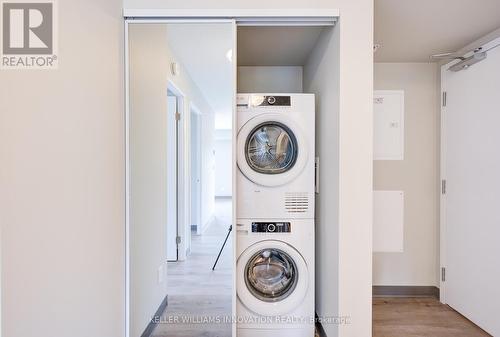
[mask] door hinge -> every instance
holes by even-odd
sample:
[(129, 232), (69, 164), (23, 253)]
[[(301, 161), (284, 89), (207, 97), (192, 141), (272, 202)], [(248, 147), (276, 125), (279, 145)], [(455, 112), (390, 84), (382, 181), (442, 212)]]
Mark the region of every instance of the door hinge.
[(181, 242), (181, 238), (182, 237), (178, 236), (176, 238), (176, 244), (180, 244)]
[(175, 120), (178, 121), (180, 120), (180, 113), (176, 112), (175, 115)]
[(445, 107), (446, 107), (447, 103), (447, 93), (445, 90), (442, 94), (442, 106)]
[(444, 282), (446, 281), (446, 271), (445, 267), (442, 267), (441, 270), (441, 281)]
[(446, 181), (444, 178), (441, 182), (441, 192), (442, 194), (446, 194)]

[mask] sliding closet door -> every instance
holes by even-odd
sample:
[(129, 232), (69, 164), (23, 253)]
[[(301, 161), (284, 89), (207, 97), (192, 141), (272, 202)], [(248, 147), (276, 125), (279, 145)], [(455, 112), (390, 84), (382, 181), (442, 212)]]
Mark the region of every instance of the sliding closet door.
[[(128, 266), (127, 301), (128, 337), (138, 337), (151, 330), (152, 318), (159, 309), (163, 310), (168, 294), (169, 306), (173, 301), (174, 288), (190, 281), (189, 272), (180, 275), (172, 273), (174, 269), (167, 265), (167, 260), (189, 260), (191, 229), (191, 170), (191, 112), (195, 110), (200, 114), (203, 142), (200, 146), (207, 161), (213, 161), (214, 152), (215, 128), (232, 128), (236, 91), (234, 49), (235, 24), (233, 20), (146, 20), (138, 19), (127, 22), (127, 120), (128, 124), (127, 135), (127, 260)], [(204, 165), (205, 172), (202, 188), (206, 190), (216, 180), (213, 165)], [(205, 198), (201, 207), (207, 207), (207, 219), (212, 214), (214, 199), (213, 194), (199, 192)], [(204, 285), (203, 291), (209, 296), (213, 296), (214, 289)], [(168, 326), (159, 324), (157, 328), (157, 335), (161, 335)], [(186, 330), (186, 326), (171, 324), (168, 329)], [(232, 308), (232, 303), (224, 303), (224, 307)], [(176, 276), (179, 282), (172, 281), (172, 275)]]
[[(442, 278), (443, 301), (494, 336), (500, 336), (500, 322), (497, 317), (500, 310), (500, 149), (500, 106), (499, 102), (500, 82), (500, 47), (488, 52), (487, 59), (465, 70), (457, 72), (448, 71), (445, 65), (442, 70), (442, 87), (446, 94), (446, 101), (442, 111), (442, 176), (446, 181), (443, 185), (442, 210), (442, 259), (441, 263), (444, 268)], [(500, 43), (500, 39), (491, 45)]]

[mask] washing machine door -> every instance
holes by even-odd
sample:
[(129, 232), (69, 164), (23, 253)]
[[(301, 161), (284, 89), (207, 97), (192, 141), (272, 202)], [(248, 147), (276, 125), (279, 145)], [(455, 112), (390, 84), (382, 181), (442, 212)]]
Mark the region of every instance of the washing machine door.
[(272, 240), (266, 240), (255, 244), (246, 249), (237, 260), (238, 286), (237, 292), (240, 300), (246, 307), (259, 315), (270, 316), (283, 315), (296, 309), (302, 303), (307, 292), (308, 284), (307, 264), (299, 253), (292, 247), (284, 242)]
[(279, 186), (288, 183), (297, 177), (302, 171), (305, 165), (308, 153), (305, 139), (299, 126), (285, 116), (284, 114), (264, 114), (256, 116), (243, 125), (238, 134), (238, 155), (237, 160), (240, 171), (249, 179), (257, 184), (265, 186)]

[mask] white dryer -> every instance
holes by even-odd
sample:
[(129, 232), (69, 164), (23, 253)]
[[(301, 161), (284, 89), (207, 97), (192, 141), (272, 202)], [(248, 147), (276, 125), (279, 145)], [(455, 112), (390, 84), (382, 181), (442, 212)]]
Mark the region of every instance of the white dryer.
[(314, 220), (298, 219), (279, 221), (268, 219), (262, 220), (239, 220), (237, 224), (237, 264), (236, 268), (237, 290), (237, 337), (275, 337), (280, 335), (295, 337), (310, 337), (314, 335)]
[(314, 218), (315, 134), (315, 106), (313, 94), (238, 94), (237, 99), (237, 123), (238, 127), (237, 144), (238, 185), (237, 206), (237, 218), (244, 219), (272, 218), (276, 219), (297, 218), (310, 219)]

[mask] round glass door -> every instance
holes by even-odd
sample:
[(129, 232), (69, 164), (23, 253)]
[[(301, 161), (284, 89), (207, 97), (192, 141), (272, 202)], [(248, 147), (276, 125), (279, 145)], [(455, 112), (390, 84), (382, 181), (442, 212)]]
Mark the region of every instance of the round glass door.
[(247, 163), (254, 171), (265, 174), (276, 174), (283, 173), (291, 169), (294, 165), (297, 159), (298, 149), (297, 141), (295, 136), (289, 128), (283, 124), (278, 122), (265, 122), (257, 126), (250, 132), (245, 145), (245, 155)]
[(271, 249), (263, 249), (253, 255), (248, 261), (245, 267), (245, 283), (250, 292), (257, 298), (266, 302), (275, 302), (283, 300), (293, 293), (297, 283), (298, 275), (297, 267), (293, 259), (286, 253), (279, 249)]

